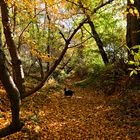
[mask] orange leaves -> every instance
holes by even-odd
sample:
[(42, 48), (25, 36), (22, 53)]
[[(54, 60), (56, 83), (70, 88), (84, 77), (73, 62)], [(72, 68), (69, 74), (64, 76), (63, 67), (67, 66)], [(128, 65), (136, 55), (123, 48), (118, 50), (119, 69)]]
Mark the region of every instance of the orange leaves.
[(33, 55), (41, 59), (42, 60), (46, 61), (44, 62), (49, 62), (55, 60), (55, 58), (54, 57), (50, 57), (50, 56), (44, 53), (42, 53), (38, 51), (34, 48), (31, 48), (31, 51), (32, 55)]
[[(34, 0), (31, 1), (27, 0), (8, 0), (9, 7), (11, 8), (16, 7), (16, 11), (16, 15), (14, 15), (15, 13), (12, 13), (11, 20), (13, 15), (14, 16), (16, 16), (17, 25), (24, 24), (24, 23), (27, 24), (32, 21), (33, 22), (38, 22), (40, 25), (45, 24), (47, 24), (41, 27), (45, 27), (48, 23), (48, 19), (46, 19), (46, 22), (43, 22), (45, 16), (47, 13), (51, 22), (49, 24), (52, 28), (56, 26), (58, 22), (66, 19), (70, 19), (75, 12), (74, 8), (72, 8), (72, 7), (68, 10), (67, 6), (71, 4), (65, 0), (59, 0), (61, 1), (53, 0), (42, 0), (44, 1)], [(11, 12), (13, 11), (12, 9)]]
[[(42, 140), (51, 139), (49, 140), (58, 139), (90, 139), (105, 140), (103, 139), (119, 140), (123, 139), (130, 140), (134, 140), (139, 139), (139, 124), (140, 126), (139, 117), (139, 109), (137, 105), (139, 105), (140, 95), (137, 91), (129, 93), (122, 97), (116, 95), (107, 97), (103, 95), (98, 92), (94, 91), (92, 87), (84, 88), (79, 87), (70, 85), (74, 82), (79, 81), (78, 77), (74, 77), (73, 79), (67, 79), (66, 83), (76, 92), (72, 98), (65, 98), (63, 95), (62, 90), (52, 90), (48, 95), (48, 90), (44, 89), (38, 94), (38, 93), (31, 96), (22, 101), (21, 112), (21, 118), (26, 120), (24, 128), (19, 132), (9, 136), (6, 138), (13, 139), (32, 139), (36, 138)], [(0, 127), (6, 126), (9, 122), (11, 114), (10, 116), (8, 112), (1, 114), (6, 116), (4, 119), (3, 115), (0, 119)], [(8, 120), (3, 120), (6, 118)]]
[(66, 0), (62, 0), (61, 3), (62, 7), (66, 6)]
[[(23, 38), (23, 41), (24, 39), (29, 47), (29, 49), (32, 55), (36, 57), (41, 59), (42, 60), (46, 62), (50, 62), (55, 60), (56, 58), (52, 56), (50, 56), (46, 53), (42, 53), (44, 52), (39, 50), (39, 44), (38, 46), (36, 42), (31, 40), (30, 38), (26, 36), (27, 37)], [(26, 35), (28, 35), (27, 33)]]

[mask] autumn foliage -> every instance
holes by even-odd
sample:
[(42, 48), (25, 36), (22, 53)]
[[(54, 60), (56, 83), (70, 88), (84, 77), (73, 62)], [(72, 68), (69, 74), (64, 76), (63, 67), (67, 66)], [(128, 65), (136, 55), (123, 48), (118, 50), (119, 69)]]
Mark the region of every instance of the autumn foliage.
[(0, 0), (0, 84), (0, 138), (5, 139), (59, 139), (122, 139), (139, 139), (138, 131), (139, 123), (138, 117), (139, 117), (139, 84), (140, 54), (139, 48), (140, 42), (140, 23), (139, 15), (140, 9), (140, 2), (137, 0), (128, 0), (127, 3), (120, 0), (97, 0), (93, 1), (89, 0), (32, 0)]

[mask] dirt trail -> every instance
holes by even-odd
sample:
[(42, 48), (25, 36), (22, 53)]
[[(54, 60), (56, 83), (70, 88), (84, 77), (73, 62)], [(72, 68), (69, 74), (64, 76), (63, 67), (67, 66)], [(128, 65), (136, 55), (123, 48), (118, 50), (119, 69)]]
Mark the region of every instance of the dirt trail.
[(114, 96), (108, 98), (103, 96), (89, 88), (85, 88), (70, 86), (75, 91), (74, 95), (70, 98), (71, 97), (64, 97), (63, 92), (64, 91), (54, 92), (50, 94), (42, 93), (38, 93), (28, 98), (23, 101), (23, 105), (21, 108), (21, 117), (26, 119), (25, 125), (22, 131), (12, 135), (4, 139), (31, 139), (36, 140), (34, 139), (41, 140), (112, 140), (118, 140), (135, 140), (140, 139), (139, 134), (139, 126), (132, 126), (126, 122), (128, 118), (130, 121), (130, 114), (125, 114), (125, 108), (120, 108), (120, 104), (118, 102), (117, 98)]

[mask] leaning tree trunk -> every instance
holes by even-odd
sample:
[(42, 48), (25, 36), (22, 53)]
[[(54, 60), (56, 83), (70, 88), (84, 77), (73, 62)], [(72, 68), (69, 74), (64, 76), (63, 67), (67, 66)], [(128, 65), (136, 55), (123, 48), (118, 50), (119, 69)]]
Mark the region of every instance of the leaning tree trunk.
[(95, 29), (94, 23), (91, 21), (89, 17), (88, 18), (88, 22), (90, 26), (92, 33), (93, 37), (95, 40), (98, 47), (103, 60), (104, 64), (108, 64), (109, 62), (107, 55), (103, 47), (103, 43), (100, 38), (96, 30)]
[[(131, 48), (136, 45), (140, 45), (140, 19), (137, 14), (136, 12), (135, 14), (134, 8), (136, 8), (140, 14), (140, 0), (134, 0), (134, 4), (131, 3), (130, 0), (127, 0), (128, 9), (126, 10), (128, 10), (127, 19), (127, 32), (126, 37), (127, 45), (130, 49)], [(133, 60), (133, 57), (130, 53), (129, 56), (129, 60)], [(134, 11), (130, 13), (129, 11), (131, 8), (131, 12), (132, 10)], [(137, 51), (136, 49), (135, 51)]]
[[(13, 80), (8, 71), (8, 68), (6, 67), (5, 60), (6, 62), (4, 52), (2, 50), (2, 42), (0, 37), (0, 80), (2, 83), (8, 95), (11, 105), (12, 117), (12, 121), (10, 125), (0, 130), (0, 138), (3, 137), (4, 137), (15, 132), (19, 131), (22, 127), (21, 123), (20, 122), (19, 116), (20, 106), (20, 95), (19, 91), (16, 86)], [(0, 36), (1, 38), (1, 33)]]
[(5, 34), (6, 41), (10, 54), (12, 63), (12, 67), (13, 73), (14, 81), (17, 87), (20, 92), (21, 96), (24, 96), (21, 94), (24, 94), (24, 75), (22, 66), (20, 58), (18, 54), (16, 46), (14, 40), (13, 40), (11, 31), (9, 22), (8, 7), (6, 2), (4, 1), (6, 0), (0, 0), (1, 12), (2, 18), (2, 22), (4, 30), (4, 34)]

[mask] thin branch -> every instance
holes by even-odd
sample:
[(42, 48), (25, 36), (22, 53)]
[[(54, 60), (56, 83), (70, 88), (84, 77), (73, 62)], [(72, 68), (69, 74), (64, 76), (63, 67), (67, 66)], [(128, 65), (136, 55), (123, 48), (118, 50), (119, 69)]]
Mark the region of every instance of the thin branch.
[(97, 11), (106, 5), (109, 4), (115, 0), (108, 0), (107, 2), (103, 3), (97, 7), (92, 11), (92, 14), (96, 13)]
[(64, 35), (61, 31), (60, 29), (59, 32), (62, 37), (65, 41), (66, 43), (67, 41), (67, 40)]
[(80, 43), (77, 44), (69, 47), (67, 48), (73, 48), (79, 46), (84, 43), (91, 38), (93, 37), (91, 36), (89, 37)]
[(32, 19), (21, 32), (19, 36), (18, 47), (19, 49), (20, 45), (21, 37), (26, 30), (33, 21), (34, 17), (35, 19), (37, 15), (38, 15), (46, 9), (44, 8), (36, 14), (34, 16)]

